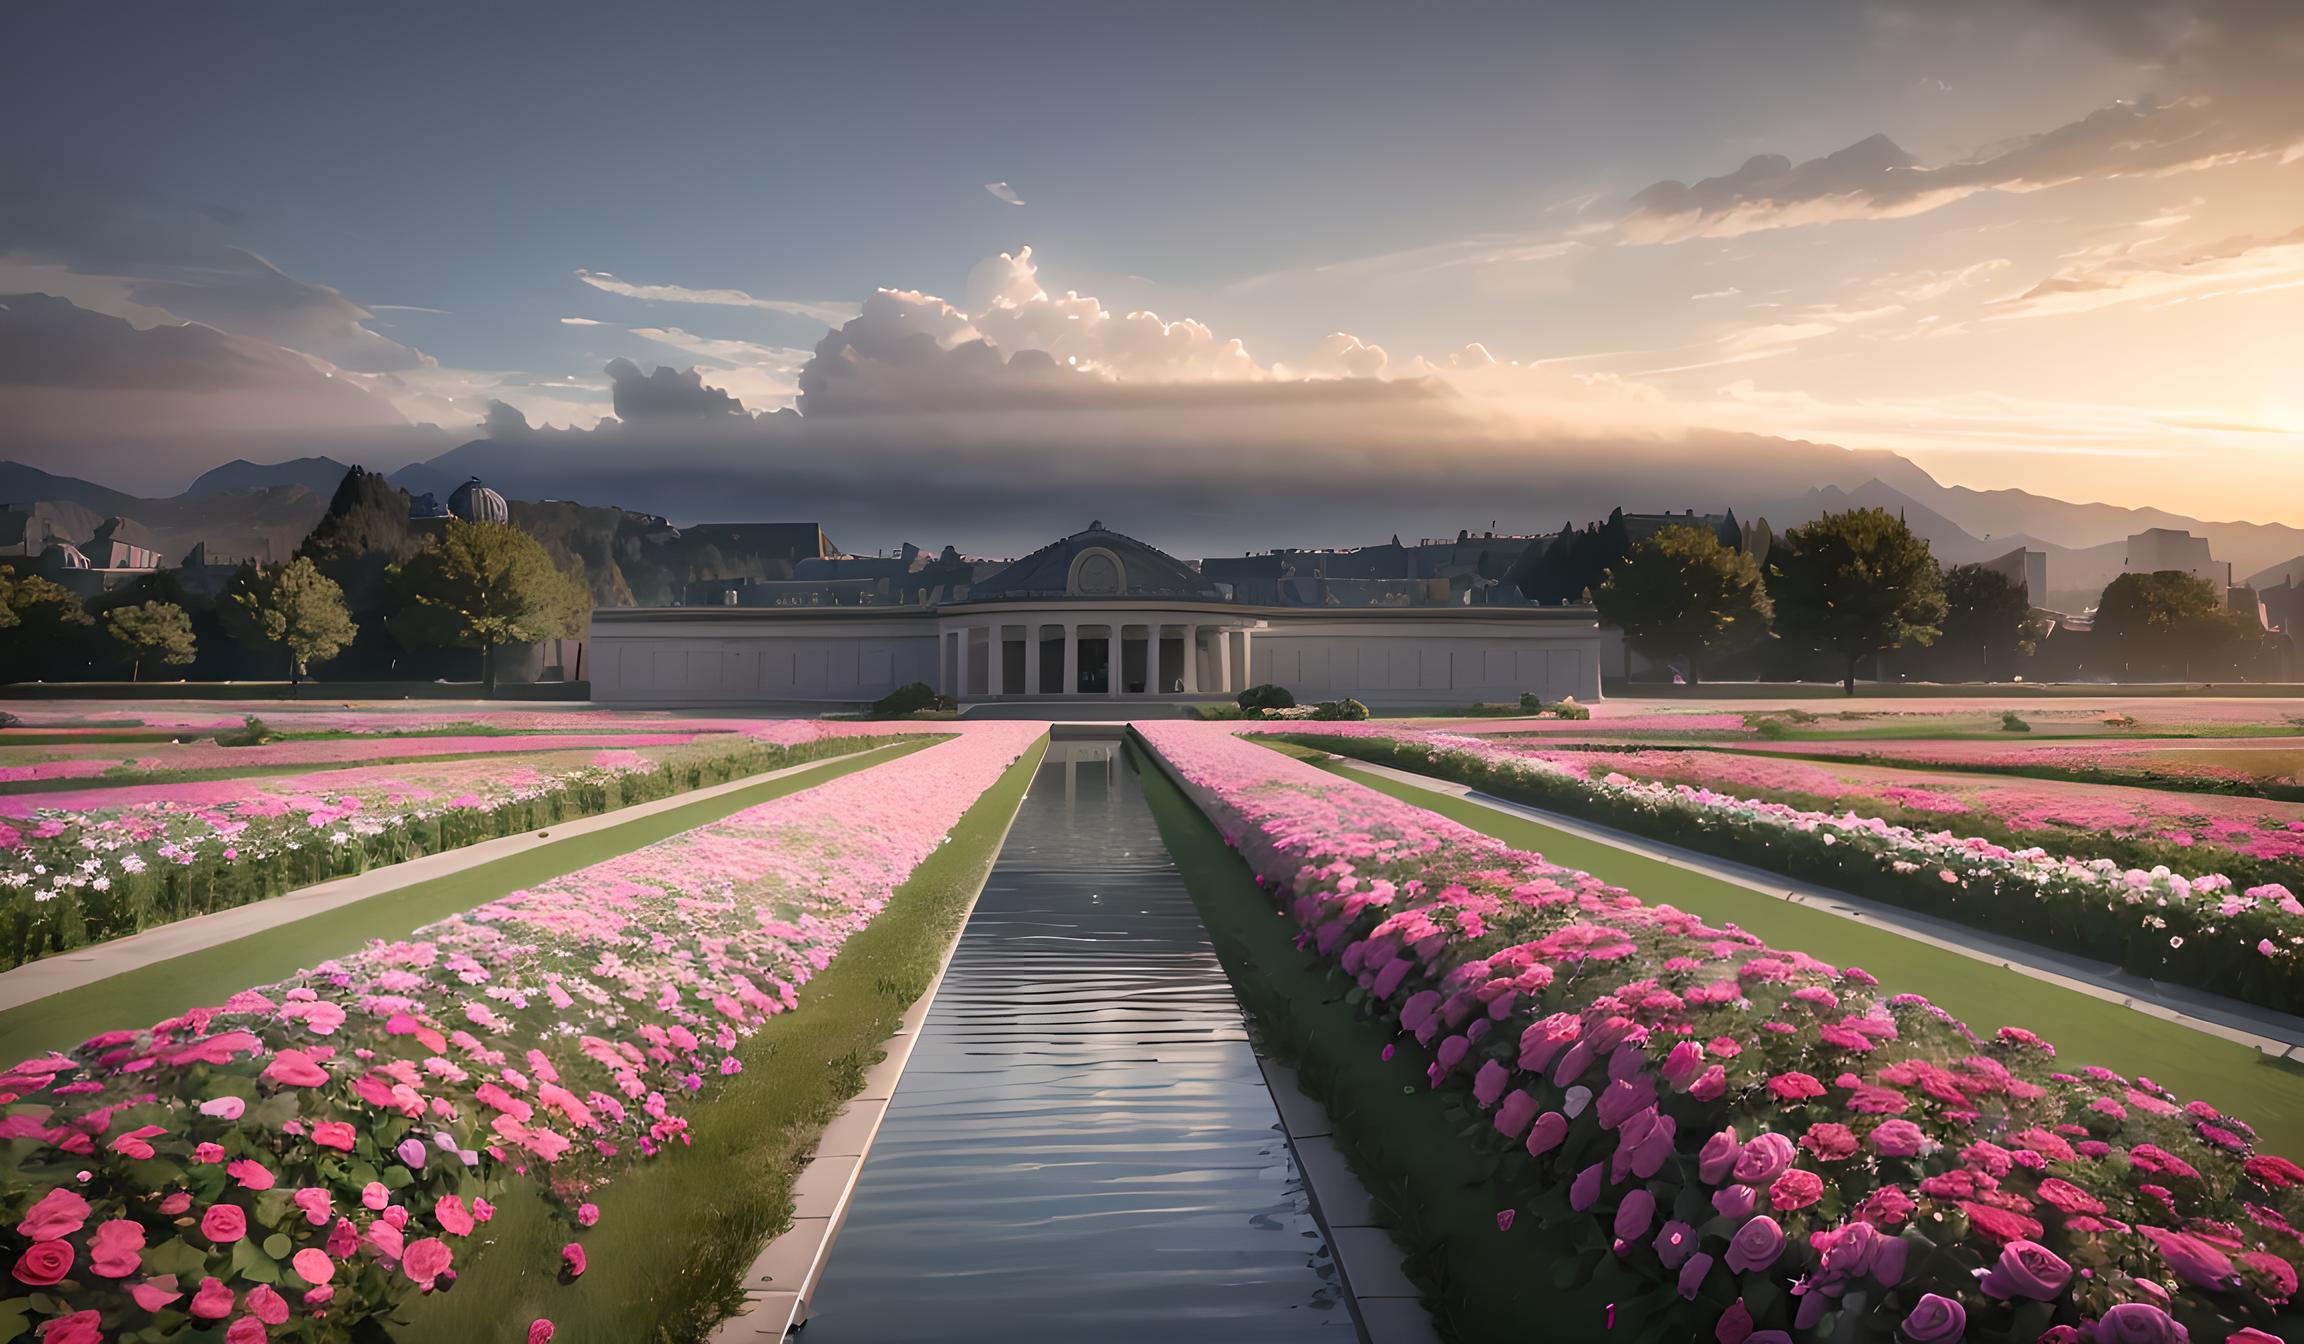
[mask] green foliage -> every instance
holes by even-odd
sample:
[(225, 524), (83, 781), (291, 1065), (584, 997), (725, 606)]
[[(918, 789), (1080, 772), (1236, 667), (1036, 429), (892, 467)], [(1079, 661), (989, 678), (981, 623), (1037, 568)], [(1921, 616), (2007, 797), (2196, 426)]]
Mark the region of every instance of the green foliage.
[(1926, 646), (1935, 639), (1946, 610), (1942, 574), (1925, 541), (1884, 509), (1867, 508), (1827, 515), (1784, 534), (1770, 564), (1768, 586), (1781, 634), (1836, 653), (1844, 659), (1846, 689), (1853, 695), (1856, 664), (1863, 657), (1908, 643)]
[(1546, 707), (1538, 694), (1531, 692), (1524, 692), (1519, 695), (1518, 704), (1520, 710), (1530, 715), (1543, 713)]
[(926, 711), (952, 711), (958, 706), (951, 697), (940, 695), (923, 682), (913, 682), (898, 688), (874, 703), (872, 708), (875, 718), (899, 718)]
[(1296, 707), (1296, 700), (1292, 693), (1284, 687), (1273, 684), (1262, 684), (1247, 688), (1237, 695), (1237, 702), (1243, 710), (1287, 709)]
[(115, 608), (105, 618), (106, 628), (131, 665), (131, 681), (140, 679), (140, 667), (148, 660), (171, 665), (191, 664), (196, 655), (197, 647), (190, 619), (183, 608), (172, 603), (148, 601), (140, 605)]
[(1746, 647), (1766, 637), (1771, 611), (1758, 564), (1749, 555), (1727, 548), (1710, 528), (1679, 525), (1668, 527), (1632, 548), (1632, 554), (1612, 568), (1592, 596), (1602, 619), (1622, 631), (1632, 647), (1653, 658), (1686, 659), (1691, 683), (1704, 655)]
[(228, 747), (260, 746), (277, 740), (280, 734), (257, 715), (246, 715), (242, 729), (221, 731), (214, 739), (219, 746)]
[(1771, 740), (1781, 740), (1789, 736), (1792, 727), (1783, 719), (1772, 716), (1764, 716), (1749, 720), (1750, 725), (1760, 737)]
[(2032, 732), (2032, 726), (2014, 711), (2004, 711), (2001, 717), (2001, 724), (2003, 731), (2014, 732)]
[(2005, 574), (1973, 563), (1947, 570), (1943, 585), (1946, 611), (1942, 621), (1941, 644), (1955, 651), (1979, 650), (1988, 668), (1996, 655), (2004, 659), (2012, 654), (2032, 652), (2033, 632), (2030, 603), (2024, 586)]
[(395, 584), (403, 603), (392, 619), (393, 631), (409, 642), (481, 650), (486, 691), (493, 695), (496, 683), (495, 650), (502, 645), (573, 636), (582, 632), (590, 609), (591, 594), (582, 579), (556, 568), (542, 544), (510, 524), (452, 520), (396, 573)]
[(11, 631), (5, 640), (0, 640), (0, 680), (49, 679), (71, 666), (75, 655), (83, 652), (94, 625), (81, 598), (67, 588), (35, 575), (18, 575), (0, 568), (0, 627)]
[(2229, 667), (2239, 655), (2253, 647), (2259, 633), (2254, 622), (2229, 609), (2209, 582), (2179, 571), (2121, 574), (2106, 589), (2095, 617), (2094, 636), (2134, 674), (2188, 676)]
[(1591, 718), (1590, 709), (1569, 696), (1554, 704), (1549, 711), (1558, 719), (1574, 721), (1585, 721)]
[(1340, 701), (1321, 702), (1317, 705), (1311, 717), (1316, 720), (1329, 721), (1362, 721), (1369, 718), (1368, 706), (1355, 699), (1348, 698)]
[(228, 631), (242, 643), (252, 647), (277, 649), (287, 657), (292, 679), (302, 679), (312, 663), (327, 661), (351, 643), (358, 632), (346, 607), (341, 586), (320, 572), (309, 557), (302, 556), (264, 573), (248, 567), (236, 575), (219, 610)]

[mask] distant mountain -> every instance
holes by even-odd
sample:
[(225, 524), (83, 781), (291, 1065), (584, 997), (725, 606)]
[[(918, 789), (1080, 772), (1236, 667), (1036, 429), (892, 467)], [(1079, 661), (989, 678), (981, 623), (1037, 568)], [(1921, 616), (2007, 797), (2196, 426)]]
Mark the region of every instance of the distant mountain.
[[(53, 528), (73, 541), (84, 540), (103, 519), (119, 516), (138, 526), (129, 535), (174, 561), (202, 542), (212, 555), (229, 558), (283, 559), (292, 553), (321, 517), (343, 469), (316, 490), (294, 480), (202, 494), (196, 490), (168, 499), (144, 499), (74, 477), (59, 475), (13, 462), (0, 461), (0, 504), (47, 505)], [(258, 473), (274, 470), (242, 463)]]
[(26, 505), (41, 502), (66, 503), (81, 506), (101, 517), (127, 514), (130, 506), (146, 502), (134, 496), (78, 478), (58, 475), (30, 466), (10, 461), (0, 461), (0, 504)]
[(299, 485), (324, 499), (330, 497), (349, 469), (348, 465), (326, 456), (308, 456), (277, 463), (259, 464), (240, 457), (203, 473), (178, 498), (204, 497), (229, 492), (289, 485)]

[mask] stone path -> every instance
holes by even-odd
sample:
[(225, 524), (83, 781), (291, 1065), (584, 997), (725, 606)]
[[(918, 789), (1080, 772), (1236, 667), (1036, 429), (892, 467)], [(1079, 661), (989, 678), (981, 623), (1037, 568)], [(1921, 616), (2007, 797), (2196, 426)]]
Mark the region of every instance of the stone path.
[(2304, 1019), (2183, 987), (2145, 980), (2109, 963), (2069, 955), (1784, 876), (1558, 813), (1489, 795), (1461, 783), (1391, 767), (1345, 759), (1345, 768), (1444, 794), (1787, 901), (1895, 931), (1902, 936), (2256, 1049), (2269, 1056), (2304, 1061)]
[(730, 794), (808, 770), (869, 758), (893, 750), (893, 745), (811, 761), (531, 831), (485, 841), (305, 887), (266, 900), (169, 923), (133, 935), (64, 952), (0, 972), (0, 1013), (127, 972), (213, 947), (475, 867)]

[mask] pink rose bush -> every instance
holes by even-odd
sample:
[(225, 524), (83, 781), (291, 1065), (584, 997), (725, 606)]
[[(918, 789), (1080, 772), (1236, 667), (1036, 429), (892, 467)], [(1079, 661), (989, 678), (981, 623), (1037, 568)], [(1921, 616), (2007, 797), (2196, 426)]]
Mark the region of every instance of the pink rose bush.
[(1840, 761), (1864, 762), (1903, 767), (1944, 768), (2089, 782), (2304, 800), (2304, 775), (2295, 765), (2304, 737), (2270, 736), (2183, 740), (2137, 738), (2020, 744), (1994, 741), (1814, 741), (1741, 744), (1740, 749)]
[(1574, 1237), (1644, 1278), (1657, 1302), (1682, 1298), (1682, 1337), (1719, 1339), (2108, 1340), (2250, 1339), (2287, 1305), (2303, 1255), (2304, 1167), (2256, 1150), (2247, 1123), (2105, 1068), (2064, 1065), (2047, 1042), (2013, 1027), (1985, 1040), (1917, 994), (1886, 994), (1869, 975), (1706, 924), (1206, 725), (1148, 723), (1137, 726), (1299, 929), (1299, 944), (1346, 980), (1364, 1009), (1432, 1051), (1428, 1081), (1495, 1120), (1465, 1138), (1499, 1154), (1493, 1203)]
[(2186, 984), (2283, 1011), (2304, 1011), (2304, 902), (2280, 882), (2244, 886), (2214, 871), (2187, 876), (2168, 867), (2126, 868), (2108, 859), (2080, 859), (2035, 847), (2016, 849), (1977, 837), (1900, 825), (1855, 811), (1830, 812), (1753, 799), (1699, 785), (1637, 779), (1614, 769), (1593, 776), (1583, 753), (1533, 751), (1497, 740), (1366, 725), (1291, 725), (1287, 735), (1299, 742), (1468, 783), (1497, 795), (1543, 806), (1944, 918), (2110, 961), (2149, 978)]
[[(582, 1227), (599, 1219), (587, 1196), (621, 1167), (686, 1141), (690, 1108), (708, 1103), (727, 1062), (767, 1019), (802, 1006), (802, 992), (1041, 731), (1036, 725), (990, 723), (896, 760), (758, 806), (264, 986), (140, 1030), (106, 1032), (73, 1051), (25, 1061), (0, 1074), (0, 1130), (9, 1162), (0, 1202), (0, 1257), (20, 1283), (40, 1289), (46, 1338), (162, 1338), (190, 1321), (228, 1323), (225, 1339), (350, 1337), (410, 1294), (449, 1288), (507, 1182), (534, 1180)], [(572, 1242), (563, 1270), (582, 1273), (584, 1252)]]
[[(495, 744), (496, 756), (261, 777), (0, 795), (0, 967), (129, 933), (183, 916), (260, 900), (296, 887), (721, 781), (865, 748), (899, 736), (917, 736), (917, 725), (758, 723), (757, 731), (667, 734), (665, 743), (648, 749), (557, 750), (523, 756), (518, 743), (553, 739), (498, 737), (462, 739)], [(345, 742), (282, 743), (291, 747), (345, 747)], [(374, 754), (375, 744), (348, 744)], [(598, 733), (583, 741), (614, 742)]]

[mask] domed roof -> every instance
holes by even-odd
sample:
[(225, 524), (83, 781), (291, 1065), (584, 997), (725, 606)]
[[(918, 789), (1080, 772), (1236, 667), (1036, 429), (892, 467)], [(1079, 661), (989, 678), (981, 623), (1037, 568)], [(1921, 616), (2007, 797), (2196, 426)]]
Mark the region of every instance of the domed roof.
[(507, 502), (501, 494), (485, 486), (476, 475), (453, 491), (448, 502), (448, 509), (454, 516), (467, 521), (509, 523), (509, 510)]
[(968, 602), (1064, 599), (1153, 599), (1223, 601), (1223, 593), (1194, 568), (1150, 545), (1105, 528), (1100, 521), (1016, 561), (969, 588)]

